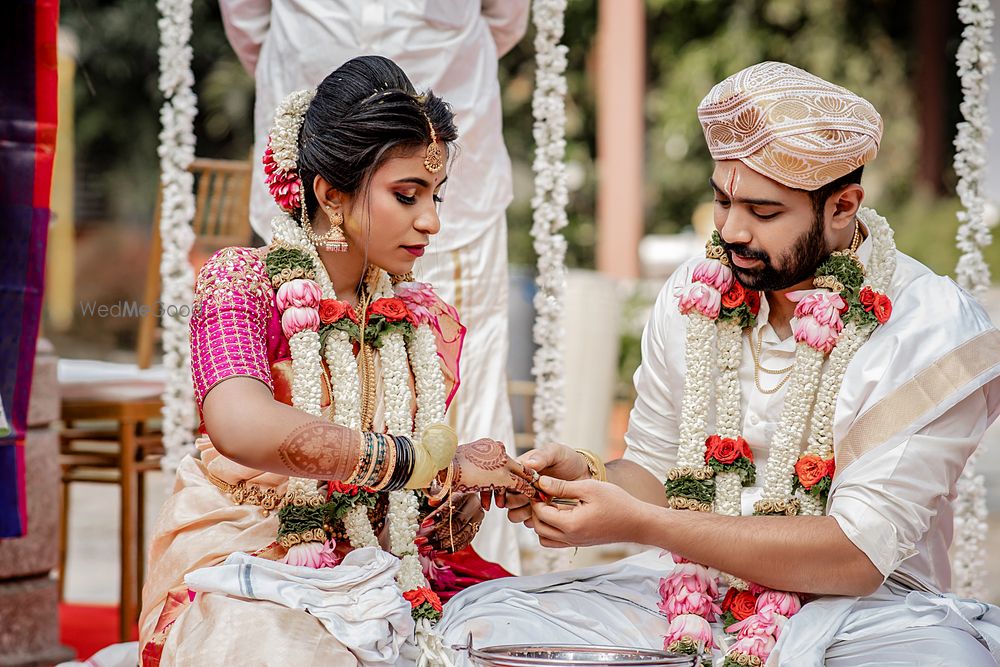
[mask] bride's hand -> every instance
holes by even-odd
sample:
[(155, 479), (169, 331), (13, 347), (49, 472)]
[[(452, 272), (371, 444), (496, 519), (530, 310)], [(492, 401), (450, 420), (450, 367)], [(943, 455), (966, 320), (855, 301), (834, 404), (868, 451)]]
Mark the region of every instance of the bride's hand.
[(535, 489), (530, 485), (531, 473), (522, 464), (508, 456), (502, 443), (489, 439), (481, 439), (474, 442), (460, 445), (453, 460), (453, 469), (451, 487), (452, 493), (481, 493), (484, 508), (489, 509), (491, 498), (495, 496), (498, 506), (503, 507), (504, 495), (507, 491), (534, 497)]
[(451, 493), (443, 504), (430, 513), (423, 521), (417, 535), (417, 547), (453, 553), (467, 547), (477, 533), (484, 516), (484, 510), (478, 493)]

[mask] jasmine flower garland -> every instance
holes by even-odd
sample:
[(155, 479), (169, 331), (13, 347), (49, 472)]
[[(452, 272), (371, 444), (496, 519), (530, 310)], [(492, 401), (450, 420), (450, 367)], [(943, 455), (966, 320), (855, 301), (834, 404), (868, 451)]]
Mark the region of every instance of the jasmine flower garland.
[[(798, 302), (791, 325), (797, 342), (795, 364), (765, 475), (762, 499), (754, 506), (757, 514), (822, 514), (833, 471), (832, 416), (847, 366), (877, 325), (891, 317), (891, 303), (885, 294), (894, 273), (896, 253), (890, 226), (871, 209), (859, 209), (858, 218), (871, 233), (873, 248), (867, 271), (850, 252), (836, 252), (818, 268), (813, 290), (791, 293), (788, 297)], [(679, 291), (678, 308), (687, 316), (685, 389), (682, 403), (678, 465), (669, 471), (665, 487), (671, 507), (714, 511), (735, 516), (741, 513), (742, 486), (753, 484), (756, 476), (752, 450), (740, 434), (743, 407), (737, 374), (743, 347), (742, 329), (754, 326), (760, 295), (735, 283), (717, 232), (706, 246), (706, 258), (695, 267), (690, 282)], [(754, 596), (756, 610), (738, 622), (729, 613), (727, 631), (738, 635), (726, 656), (725, 665), (763, 665), (773, 647), (783, 620), (798, 611), (802, 603), (794, 593), (771, 591), (709, 568), (674, 557), (679, 564), (661, 583), (662, 607), (671, 623), (663, 644), (668, 650), (695, 653), (714, 647), (709, 623), (720, 615), (720, 606), (705, 603), (717, 595), (717, 578), (725, 575), (732, 589)], [(715, 366), (716, 433), (706, 436), (711, 367)], [(810, 422), (809, 447), (801, 457), (798, 451)]]

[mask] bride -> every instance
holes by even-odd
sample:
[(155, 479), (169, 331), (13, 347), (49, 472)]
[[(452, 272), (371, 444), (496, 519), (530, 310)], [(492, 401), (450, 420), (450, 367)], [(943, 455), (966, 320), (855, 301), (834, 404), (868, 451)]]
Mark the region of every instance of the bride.
[(454, 309), (438, 299), (429, 285), (413, 281), (409, 271), (441, 224), (437, 215), (449, 152), (458, 134), (448, 105), (430, 92), (418, 96), (403, 72), (389, 59), (369, 55), (346, 62), (313, 90), (291, 94), (278, 109), (263, 163), (270, 191), (285, 214), (274, 219), (274, 241), (266, 248), (226, 248), (215, 255), (200, 272), (191, 335), (192, 367), (202, 426), (196, 454), (182, 460), (173, 493), (162, 510), (151, 547), (140, 624), (141, 664), (319, 664), (356, 665), (440, 664), (444, 650), (432, 627), (442, 611), (439, 594), (506, 572), (478, 558), (468, 546), (482, 518), (481, 496), (507, 489), (531, 495), (530, 475), (492, 439), (461, 445), (443, 420), (459, 382), (458, 364), (464, 330)]

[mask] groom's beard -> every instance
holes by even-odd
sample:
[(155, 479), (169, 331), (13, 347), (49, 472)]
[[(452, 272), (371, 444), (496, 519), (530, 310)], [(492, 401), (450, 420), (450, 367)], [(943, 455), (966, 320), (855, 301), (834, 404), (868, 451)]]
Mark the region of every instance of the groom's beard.
[(730, 265), (737, 280), (747, 289), (762, 291), (773, 291), (786, 289), (802, 282), (814, 274), (817, 268), (829, 253), (824, 238), (824, 221), (821, 215), (815, 214), (812, 226), (797, 239), (792, 247), (780, 256), (778, 267), (773, 263), (768, 253), (743, 244), (733, 244), (722, 242), (730, 261), (734, 252), (744, 258), (760, 260), (764, 266), (752, 269), (741, 268), (730, 262)]

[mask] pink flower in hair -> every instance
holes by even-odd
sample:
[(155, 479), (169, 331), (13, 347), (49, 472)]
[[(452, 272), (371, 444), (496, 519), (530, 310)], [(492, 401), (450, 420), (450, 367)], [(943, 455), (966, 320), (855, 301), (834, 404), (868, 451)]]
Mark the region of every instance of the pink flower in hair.
[(723, 264), (717, 259), (709, 259), (707, 258), (700, 261), (694, 269), (692, 276), (692, 281), (702, 283), (712, 287), (722, 294), (726, 293), (732, 286), (734, 279), (734, 275), (731, 269)]
[(293, 279), (282, 284), (276, 294), (276, 307), (282, 312), (291, 307), (310, 308), (318, 307), (322, 298), (322, 290), (315, 281), (307, 279)]
[(721, 295), (719, 291), (712, 287), (700, 282), (693, 282), (682, 289), (679, 300), (679, 310), (683, 315), (695, 311), (711, 319), (718, 318), (721, 306)]
[(320, 324), (320, 319), (318, 309), (314, 308), (295, 307), (294, 306), (286, 309), (282, 314), (281, 319), (282, 328), (284, 335), (290, 339), (293, 335), (302, 331), (318, 331)]
[(711, 627), (708, 621), (700, 616), (692, 614), (683, 614), (677, 616), (671, 621), (664, 639), (664, 648), (669, 650), (669, 646), (675, 642), (690, 639), (700, 648), (714, 648), (714, 644)]
[(301, 188), (298, 170), (284, 171), (275, 161), (269, 140), (263, 158), (265, 180), (271, 195), (280, 208), (287, 212), (291, 212), (301, 207)]

